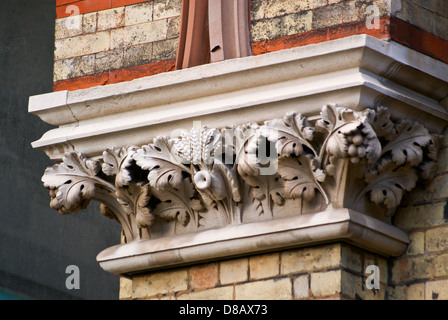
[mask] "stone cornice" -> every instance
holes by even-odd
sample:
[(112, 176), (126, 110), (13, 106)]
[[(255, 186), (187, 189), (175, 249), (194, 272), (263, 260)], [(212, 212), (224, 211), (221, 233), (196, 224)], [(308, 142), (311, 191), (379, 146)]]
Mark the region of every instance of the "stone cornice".
[(223, 228), (159, 239), (139, 241), (107, 248), (97, 256), (97, 260), (103, 269), (114, 274), (128, 276), (141, 272), (191, 264), (225, 258), (237, 257), (242, 255), (259, 253), (313, 245), (327, 242), (343, 241), (385, 256), (399, 256), (406, 248), (409, 242), (409, 237), (403, 231), (354, 211), (346, 209), (334, 209), (330, 208), (322, 212), (267, 221), (228, 226)]
[(111, 146), (124, 147), (130, 144), (140, 145), (159, 135), (168, 135), (174, 130), (180, 128), (188, 129), (194, 119), (209, 127), (220, 127), (223, 123), (242, 124), (248, 121), (263, 121), (286, 111), (296, 111), (300, 105), (300, 112), (306, 115), (317, 114), (324, 103), (335, 102), (352, 109), (382, 104), (390, 109), (396, 119), (404, 115), (413, 119), (429, 118), (428, 129), (440, 133), (448, 117), (446, 102), (448, 94), (448, 67), (444, 64), (393, 42), (385, 42), (369, 36), (359, 35), (309, 46), (290, 49), (258, 56), (246, 57), (153, 76), (122, 83), (69, 92), (57, 92), (30, 98), (29, 111), (58, 128), (48, 131), (40, 140), (33, 142), (33, 147), (45, 151), (51, 159), (60, 161), (66, 152), (75, 150), (90, 156), (100, 156), (102, 151)]

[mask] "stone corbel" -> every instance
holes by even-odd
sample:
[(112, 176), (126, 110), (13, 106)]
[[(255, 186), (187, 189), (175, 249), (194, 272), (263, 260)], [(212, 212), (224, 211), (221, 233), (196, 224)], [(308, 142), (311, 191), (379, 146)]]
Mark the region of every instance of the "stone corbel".
[[(219, 129), (202, 127), (182, 132), (179, 137), (158, 137), (150, 144), (140, 147), (114, 148), (105, 150), (101, 159), (89, 159), (81, 153), (67, 153), (62, 162), (47, 169), (42, 179), (51, 196), (51, 207), (63, 214), (84, 209), (92, 199), (101, 202), (101, 212), (121, 223), (126, 242), (172, 237), (227, 227), (279, 219), (286, 219), (342, 209), (357, 214), (361, 213), (376, 224), (389, 225), (390, 219), (405, 193), (412, 190), (418, 182), (428, 181), (433, 177), (437, 164), (437, 154), (441, 141), (440, 136), (429, 132), (422, 124), (407, 119), (393, 120), (386, 107), (356, 111), (332, 104), (323, 107), (319, 117), (306, 117), (297, 113), (290, 113), (279, 119), (270, 120), (261, 125), (255, 123)], [(383, 248), (383, 254), (397, 249)]]
[[(445, 100), (448, 94), (448, 66), (392, 42), (386, 42), (366, 36), (355, 36), (311, 46), (292, 49), (265, 55), (224, 61), (123, 83), (70, 92), (58, 92), (30, 98), (29, 110), (56, 127), (32, 144), (58, 163), (46, 170), (42, 179), (51, 196), (50, 206), (63, 214), (82, 210), (92, 201), (99, 201), (102, 214), (119, 222), (123, 231), (123, 243), (105, 250), (96, 258), (104, 269), (115, 274), (126, 275), (157, 269), (336, 241), (343, 241), (385, 256), (400, 256), (410, 242), (407, 234), (390, 223), (406, 192), (431, 180), (436, 171), (442, 132), (448, 122)], [(192, 120), (204, 123), (190, 129)], [(222, 124), (236, 124), (227, 128)]]

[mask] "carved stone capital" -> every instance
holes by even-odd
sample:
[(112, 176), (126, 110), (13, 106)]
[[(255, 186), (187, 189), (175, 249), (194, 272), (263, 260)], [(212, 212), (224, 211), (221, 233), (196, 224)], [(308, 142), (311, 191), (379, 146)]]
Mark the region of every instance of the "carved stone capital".
[[(125, 243), (105, 250), (96, 258), (105, 270), (122, 275), (150, 270), (327, 242), (344, 241), (382, 255), (397, 256), (404, 252), (410, 238), (391, 224), (391, 218), (406, 192), (431, 180), (436, 168), (441, 134), (447, 125), (448, 65), (390, 41), (384, 41), (363, 34), (262, 55), (228, 60), (124, 82), (80, 90), (57, 92), (30, 97), (29, 111), (55, 127), (31, 144), (59, 163), (45, 171), (42, 182), (50, 190), (51, 206), (63, 214), (84, 209), (92, 199), (100, 202), (101, 213), (118, 221), (122, 226)], [(208, 127), (192, 125), (193, 119)], [(335, 101), (341, 105), (322, 105)]]
[(433, 177), (437, 164), (437, 156), (441, 136), (429, 132), (421, 123), (406, 119), (393, 119), (386, 107), (356, 111), (333, 104), (323, 107), (320, 115), (308, 117), (298, 113), (289, 113), (280, 119), (225, 128), (194, 128), (175, 137), (156, 137), (152, 143), (140, 147), (112, 148), (105, 150), (101, 159), (90, 159), (80, 153), (67, 153), (62, 162), (47, 169), (42, 179), (51, 196), (50, 206), (64, 214), (81, 210), (92, 200), (101, 201), (101, 212), (121, 223), (126, 241), (162, 238), (243, 224), (287, 218), (330, 210), (348, 209), (389, 224), (391, 218), (406, 192), (410, 191), (419, 183), (424, 183)]

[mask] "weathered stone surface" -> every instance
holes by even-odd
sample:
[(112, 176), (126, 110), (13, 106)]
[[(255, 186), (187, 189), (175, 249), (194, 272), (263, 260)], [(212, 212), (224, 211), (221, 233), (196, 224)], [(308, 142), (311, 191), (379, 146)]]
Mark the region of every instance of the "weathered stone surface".
[(125, 8), (123, 7), (117, 7), (119, 8), (114, 8), (106, 10), (100, 11), (98, 12), (97, 29), (98, 31), (102, 31), (110, 29), (115, 29), (124, 26), (125, 20)]
[(179, 17), (170, 18), (169, 17), (167, 22), (168, 24), (167, 35), (167, 39), (179, 38), (180, 29), (180, 25), (181, 21), (180, 15)]
[(411, 285), (407, 288), (407, 292), (406, 299), (409, 300), (424, 300), (425, 298), (425, 284), (423, 283), (417, 283)]
[(167, 25), (166, 20), (159, 20), (146, 23), (139, 24), (111, 30), (111, 49), (127, 47), (140, 44), (162, 40), (166, 39), (167, 29)]
[(96, 70), (95, 69), (95, 54), (83, 56), (56, 61), (54, 67), (54, 81), (78, 77), (88, 75), (94, 74)]
[(137, 276), (133, 278), (133, 298), (144, 298), (166, 293), (182, 291), (188, 289), (188, 274), (186, 270), (174, 270), (176, 271), (171, 271), (155, 273), (149, 275)]
[(141, 23), (145, 23), (149, 22), (153, 20), (153, 2), (144, 2), (137, 4), (124, 7), (126, 12), (125, 19), (125, 25), (128, 26)]
[(122, 49), (115, 49), (117, 50), (113, 50), (99, 53), (95, 55), (95, 69), (96, 73), (98, 73), (110, 70), (118, 69), (122, 67), (124, 63), (123, 61), (124, 59), (124, 50)]
[(212, 263), (213, 264), (208, 264), (191, 268), (189, 272), (190, 276), (190, 285), (192, 289), (200, 289), (209, 288), (213, 287), (217, 285), (219, 281), (219, 277), (218, 264)]
[(83, 21), (82, 19), (83, 27), (83, 34), (93, 33), (97, 32), (97, 28), (98, 14), (97, 12), (91, 12), (93, 13), (88, 13), (83, 15)]
[[(73, 57), (87, 55), (94, 53), (97, 53), (102, 51), (106, 51), (110, 49), (110, 32), (108, 31), (101, 32), (62, 39), (57, 39), (55, 42), (55, 59), (58, 60)], [(122, 30), (121, 28), (116, 30)]]
[(287, 278), (283, 278), (281, 279), (263, 280), (241, 284), (235, 286), (235, 299), (238, 300), (290, 300), (292, 297), (292, 286), (291, 279)]
[(428, 300), (448, 300), (448, 280), (438, 280), (436, 281), (430, 281), (425, 284), (425, 299)]
[(264, 279), (275, 276), (279, 274), (279, 266), (280, 264), (278, 252), (273, 254), (265, 255), (250, 257), (249, 259), (250, 275), (250, 279)]
[(446, 226), (434, 228), (427, 231), (426, 232), (426, 248), (425, 248), (427, 252), (431, 252), (447, 250), (448, 248), (448, 226), (444, 225)]
[(224, 261), (220, 263), (220, 283), (223, 284), (235, 283), (239, 282), (243, 282), (248, 280), (248, 258), (240, 258), (242, 259)]
[(132, 299), (133, 289), (132, 291), (133, 284), (133, 280), (128, 278), (120, 277), (120, 284), (119, 299), (122, 300), (127, 300)]
[(341, 275), (341, 270), (334, 270), (333, 271), (313, 273), (311, 275), (311, 279), (310, 284), (311, 292), (314, 297), (321, 297), (333, 295), (341, 293), (341, 284), (342, 280)]
[(293, 295), (295, 299), (299, 299), (308, 298), (310, 294), (309, 290), (310, 288), (309, 280), (309, 276), (307, 275), (303, 275), (293, 279)]
[(180, 294), (175, 298), (178, 300), (233, 300), (233, 294), (234, 290), (232, 286), (228, 286), (224, 287), (221, 287), (210, 289), (199, 291), (191, 292)]
[(156, 61), (160, 61), (172, 59), (175, 59), (176, 57), (178, 43), (178, 39), (176, 38), (174, 39), (166, 40), (153, 42), (153, 55), (152, 59)]
[(147, 43), (140, 45), (134, 46), (124, 49), (124, 58), (123, 67), (129, 67), (151, 62), (153, 59), (153, 42), (149, 42), (151, 43)]
[(340, 265), (340, 245), (330, 245), (316, 248), (306, 248), (302, 250), (287, 251), (282, 253), (281, 258), (282, 263), (281, 268), (281, 274), (311, 272), (328, 268), (334, 268)]
[(181, 13), (181, 0), (154, 0), (153, 19), (155, 20), (164, 19), (172, 17), (179, 16)]
[(413, 232), (409, 233), (410, 241), (411, 241), (406, 252), (407, 255), (414, 255), (423, 254), (425, 249), (425, 234), (424, 232), (420, 232), (416, 231), (418, 232)]

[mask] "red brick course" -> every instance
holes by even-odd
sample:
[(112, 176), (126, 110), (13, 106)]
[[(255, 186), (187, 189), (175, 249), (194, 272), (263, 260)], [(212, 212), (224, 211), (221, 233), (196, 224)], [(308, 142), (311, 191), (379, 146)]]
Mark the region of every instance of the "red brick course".
[(67, 13), (67, 7), (74, 5), (79, 8), (79, 14), (83, 14), (98, 11), (119, 7), (134, 4), (145, 2), (148, 2), (148, 0), (77, 0), (56, 0), (56, 10), (57, 18), (62, 18), (70, 16), (74, 13), (70, 9)]

